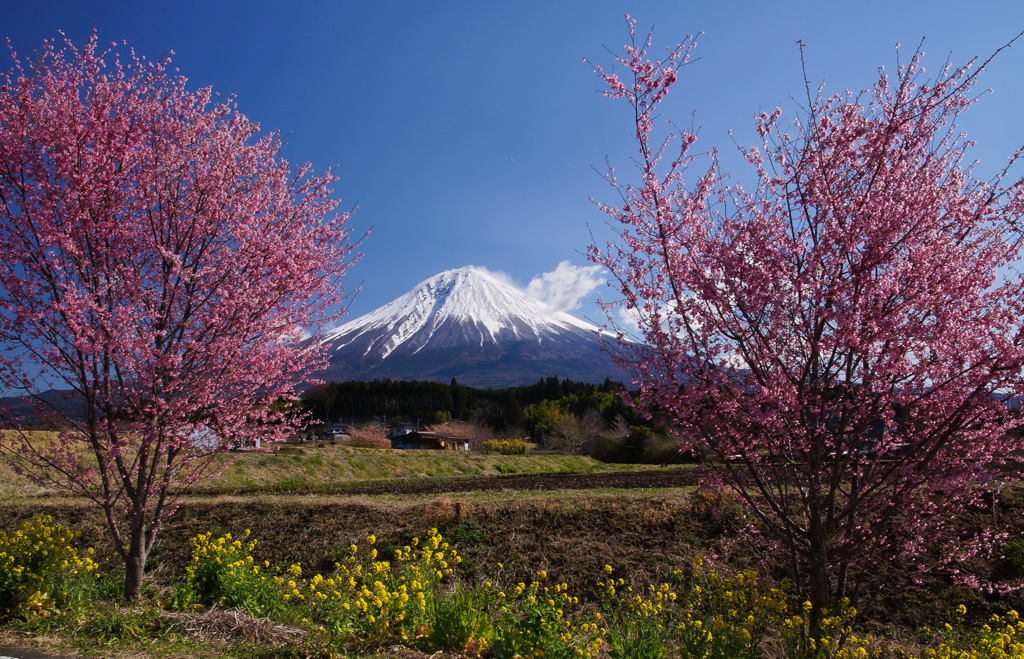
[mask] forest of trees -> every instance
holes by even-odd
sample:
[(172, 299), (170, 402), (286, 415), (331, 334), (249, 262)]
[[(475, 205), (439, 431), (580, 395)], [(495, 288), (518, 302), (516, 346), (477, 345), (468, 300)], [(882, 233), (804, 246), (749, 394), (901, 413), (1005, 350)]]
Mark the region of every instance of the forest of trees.
[(543, 423), (543, 415), (536, 407), (546, 403), (557, 403), (560, 408), (576, 415), (582, 415), (589, 409), (597, 410), (608, 424), (613, 424), (619, 415), (634, 424), (643, 422), (623, 397), (631, 395), (621, 383), (606, 380), (601, 385), (576, 382), (551, 376), (532, 385), (495, 389), (479, 389), (458, 384), (454, 377), (449, 384), (425, 381), (375, 380), (371, 382), (355, 381), (325, 383), (308, 389), (301, 399), (316, 419), (323, 421), (380, 419), (413, 421), (419, 419), (425, 423), (437, 423), (454, 420), (482, 423), (499, 430), (525, 428), (528, 423)]
[[(425, 381), (375, 380), (371, 382), (355, 381), (325, 383), (307, 390), (301, 401), (316, 420), (359, 422), (368, 421), (442, 423), (452, 420), (488, 426), (501, 435), (527, 435), (536, 443), (574, 453), (589, 453), (618, 461), (639, 461), (646, 455), (652, 460), (651, 441), (656, 434), (655, 424), (643, 418), (631, 403), (634, 396), (623, 384), (606, 379), (602, 384), (582, 383), (551, 376), (532, 385), (495, 389), (479, 389), (461, 385), (453, 378), (449, 384)], [(662, 449), (656, 459), (663, 462), (667, 459)]]

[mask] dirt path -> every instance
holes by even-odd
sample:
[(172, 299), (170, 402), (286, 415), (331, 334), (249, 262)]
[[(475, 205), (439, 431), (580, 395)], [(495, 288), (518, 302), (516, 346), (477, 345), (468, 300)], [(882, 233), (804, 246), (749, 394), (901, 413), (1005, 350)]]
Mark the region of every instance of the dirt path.
[(33, 650), (26, 650), (7, 647), (0, 647), (0, 659), (75, 659), (67, 655), (52, 655)]
[[(438, 480), (404, 484), (399, 493), (437, 493), (479, 491), (511, 491), (532, 490), (539, 491), (568, 489), (575, 490), (608, 488), (613, 489), (638, 489), (683, 487), (696, 485), (700, 476), (695, 469), (667, 469), (662, 471), (640, 471), (585, 474), (517, 474), (494, 477)], [(395, 491), (388, 486), (370, 486), (359, 489), (359, 493), (386, 493)]]

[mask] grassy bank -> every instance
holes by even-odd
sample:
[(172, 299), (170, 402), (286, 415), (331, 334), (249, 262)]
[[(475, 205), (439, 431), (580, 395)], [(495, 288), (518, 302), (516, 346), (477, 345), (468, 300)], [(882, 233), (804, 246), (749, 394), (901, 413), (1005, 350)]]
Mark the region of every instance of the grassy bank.
[(194, 493), (313, 491), (393, 480), (399, 481), (540, 473), (591, 473), (611, 468), (589, 457), (553, 454), (508, 456), (476, 452), (352, 448), (327, 443), (288, 445), (272, 453), (247, 452), (225, 456), (221, 473), (192, 488)]
[[(215, 494), (275, 492), (320, 492), (381, 483), (438, 479), (494, 476), (514, 474), (595, 473), (614, 470), (648, 468), (643, 466), (609, 465), (589, 457), (556, 454), (500, 455), (495, 453), (354, 448), (326, 442), (283, 445), (273, 452), (249, 451), (224, 455), (217, 460), (214, 475), (204, 478), (189, 492), (193, 494)], [(7, 465), (0, 462), (0, 499), (63, 495), (61, 491), (36, 485), (26, 477), (17, 474)]]

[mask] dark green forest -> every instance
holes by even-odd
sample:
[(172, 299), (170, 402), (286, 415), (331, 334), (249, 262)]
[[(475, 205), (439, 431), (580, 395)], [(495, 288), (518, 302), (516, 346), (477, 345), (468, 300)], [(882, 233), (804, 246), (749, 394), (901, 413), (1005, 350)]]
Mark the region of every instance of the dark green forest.
[(494, 389), (481, 389), (460, 385), (454, 378), (447, 384), (429, 381), (409, 381), (389, 380), (331, 382), (312, 387), (302, 396), (302, 404), (315, 420), (322, 422), (419, 422), (428, 425), (456, 421), (488, 427), (500, 436), (526, 436), (543, 448), (574, 453), (586, 453), (603, 460), (615, 462), (670, 462), (691, 461), (695, 456), (679, 453), (677, 443), (668, 437), (661, 423), (644, 417), (635, 407), (636, 394), (621, 383), (606, 379), (602, 384), (582, 383), (553, 376), (541, 379), (533, 385)]
[(479, 389), (458, 384), (454, 377), (449, 384), (425, 381), (375, 380), (371, 382), (355, 381), (325, 383), (311, 388), (302, 397), (304, 406), (311, 411), (314, 418), (326, 422), (340, 420), (352, 421), (379, 420), (384, 416), (389, 421), (414, 421), (418, 419), (425, 423), (438, 423), (454, 420), (485, 424), (499, 431), (522, 428), (530, 430), (527, 426), (544, 406), (553, 403), (564, 412), (582, 416), (589, 410), (597, 411), (610, 427), (620, 418), (631, 424), (643, 424), (643, 419), (633, 409), (629, 402), (633, 395), (620, 383), (607, 380), (601, 385), (576, 382), (551, 376), (532, 385), (495, 389)]

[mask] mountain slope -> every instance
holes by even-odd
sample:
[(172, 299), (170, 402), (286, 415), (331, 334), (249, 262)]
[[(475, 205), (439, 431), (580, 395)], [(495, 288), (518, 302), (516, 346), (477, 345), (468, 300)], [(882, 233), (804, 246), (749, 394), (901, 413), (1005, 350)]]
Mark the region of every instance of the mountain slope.
[(598, 382), (608, 377), (621, 380), (625, 378), (601, 349), (598, 328), (563, 312), (552, 312), (541, 302), (531, 298), (482, 269), (467, 267), (440, 273), (395, 300), (324, 335), (321, 340), (328, 348), (331, 366), (319, 376), (330, 381), (387, 379), (449, 381), (452, 377), (469, 386), (502, 387), (535, 383), (539, 378), (555, 375), (581, 381)]

